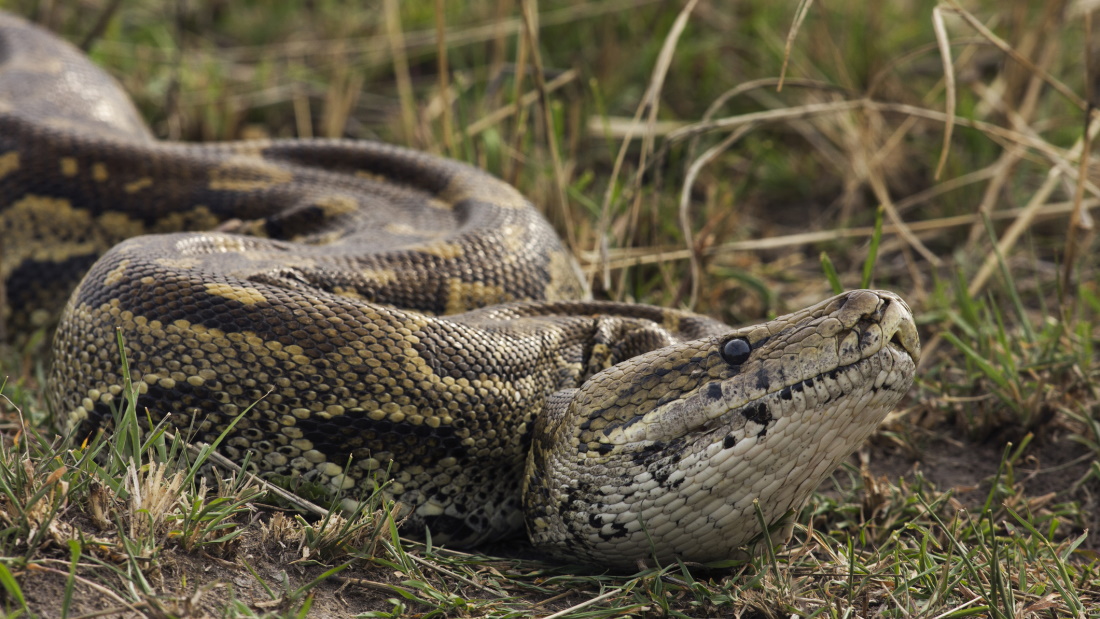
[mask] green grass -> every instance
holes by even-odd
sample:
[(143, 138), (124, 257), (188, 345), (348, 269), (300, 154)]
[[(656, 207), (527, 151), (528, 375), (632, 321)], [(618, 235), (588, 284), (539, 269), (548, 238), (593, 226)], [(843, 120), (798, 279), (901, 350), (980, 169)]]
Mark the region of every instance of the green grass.
[[(1085, 19), (1041, 3), (941, 5), (954, 66), (955, 124), (943, 172), (936, 178), (945, 134), (946, 80), (933, 26), (934, 3), (813, 3), (791, 42), (784, 88), (776, 91), (796, 6), (764, 1), (698, 3), (655, 79), (681, 5), (643, 0), (538, 3), (538, 58), (524, 51), (521, 2), (446, 3), (440, 35), (433, 1), (403, 0), (398, 29), (387, 25), (385, 3), (216, 1), (123, 3), (98, 34), (92, 28), (112, 3), (0, 0), (0, 7), (42, 20), (77, 43), (92, 35), (91, 56), (118, 77), (160, 137), (193, 140), (331, 135), (392, 141), (471, 162), (509, 180), (541, 207), (574, 249), (600, 297), (686, 307), (738, 324), (818, 301), (835, 288), (869, 285), (897, 290), (916, 310), (926, 352), (916, 387), (875, 437), (812, 498), (785, 549), (715, 566), (666, 565), (627, 576), (529, 560), (506, 546), (471, 555), (400, 538), (391, 507), (375, 496), (353, 514), (296, 513), (246, 475), (209, 489), (200, 470), (212, 459), (160, 431), (141, 434), (142, 412), (131, 402), (119, 412), (118, 432), (76, 447), (55, 436), (44, 404), (44, 337), (2, 353), (0, 472), (0, 610), (21, 616), (199, 616), (676, 617), (1059, 617), (1100, 616), (1097, 528), (1100, 490), (1100, 281), (1093, 238), (1068, 214), (1097, 204), (1096, 190), (1077, 183), (1085, 85), (1096, 81), (1084, 64)], [(641, 121), (623, 150), (631, 120), (641, 108)], [(439, 46), (446, 50), (446, 85), (440, 79)], [(996, 39), (967, 24), (971, 13)], [(1030, 62), (1007, 60), (1001, 44)], [(643, 110), (650, 86), (659, 92)]]

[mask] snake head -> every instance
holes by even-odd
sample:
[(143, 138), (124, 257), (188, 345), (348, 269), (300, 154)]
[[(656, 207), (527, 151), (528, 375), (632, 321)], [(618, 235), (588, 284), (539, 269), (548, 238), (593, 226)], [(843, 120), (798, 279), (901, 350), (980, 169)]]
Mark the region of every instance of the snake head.
[(755, 540), (762, 532), (754, 501), (769, 524), (800, 508), (816, 487), (871, 433), (911, 386), (921, 350), (910, 308), (891, 292), (856, 290), (762, 324), (677, 344), (631, 358), (591, 377), (582, 387), (557, 394), (548, 401), (544, 422), (536, 428), (524, 496), (528, 531), (534, 543), (552, 554), (626, 569), (651, 559), (705, 562), (740, 556), (739, 548)]

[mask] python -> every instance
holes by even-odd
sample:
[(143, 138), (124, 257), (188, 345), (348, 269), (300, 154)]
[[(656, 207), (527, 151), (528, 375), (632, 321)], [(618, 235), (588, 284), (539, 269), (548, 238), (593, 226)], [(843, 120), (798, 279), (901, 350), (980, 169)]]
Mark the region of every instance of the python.
[(263, 475), (302, 477), (351, 499), (380, 487), (407, 512), (406, 532), (429, 530), (435, 543), (471, 545), (526, 533), (537, 547), (558, 558), (623, 568), (654, 560), (710, 561), (735, 556), (762, 533), (760, 522), (775, 523), (802, 506), (818, 484), (868, 436), (911, 386), (921, 350), (911, 312), (902, 299), (887, 291), (852, 291), (766, 323), (737, 329), (689, 312), (639, 305), (589, 301), (579, 269), (549, 225), (526, 199), (505, 183), (460, 163), (373, 142), (332, 140), (279, 140), (206, 145), (157, 142), (117, 84), (74, 48), (21, 19), (0, 13), (0, 266), (4, 295), (2, 319), (12, 333), (60, 319), (54, 339), (48, 389), (59, 427), (85, 434), (108, 424), (123, 385), (115, 335), (120, 331), (141, 407), (189, 432), (191, 440), (212, 441), (236, 420), (221, 450)]

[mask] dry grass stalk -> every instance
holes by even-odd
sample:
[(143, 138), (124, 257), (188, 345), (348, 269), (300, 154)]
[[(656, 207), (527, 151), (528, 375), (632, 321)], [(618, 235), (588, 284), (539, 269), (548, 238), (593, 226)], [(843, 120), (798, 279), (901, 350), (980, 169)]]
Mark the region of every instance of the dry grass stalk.
[[(497, 0), (494, 15), (493, 23), (495, 31), (491, 39), (491, 49), (488, 67), (488, 73), (491, 83), (495, 83), (501, 79), (506, 59), (507, 45), (507, 39), (510, 33), (506, 25), (510, 20), (508, 16), (512, 13), (514, 0)], [(502, 89), (492, 87), (489, 94), (483, 102), (482, 110), (500, 106)]]
[[(1052, 167), (1048, 173), (1046, 180), (1034, 194), (1018, 217), (1001, 236), (996, 247), (996, 251), (987, 256), (971, 280), (968, 288), (969, 294), (973, 297), (978, 295), (996, 268), (999, 260), (1006, 256), (1019, 238), (1031, 225), (1040, 208), (1047, 203), (1049, 197), (1062, 181), (1064, 169), (1060, 167)], [(1093, 123), (1088, 127), (1089, 131), (1080, 139), (1070, 151), (1067, 161), (1083, 158), (1083, 149), (1086, 143), (1090, 141), (1100, 129), (1100, 123)], [(1083, 180), (1079, 185), (1083, 186), (1087, 184)]]
[(894, 226), (896, 233), (904, 239), (907, 244), (919, 253), (926, 261), (935, 266), (939, 266), (941, 262), (938, 257), (919, 240), (899, 214), (886, 187), (886, 183), (882, 176), (881, 167), (868, 170), (867, 179), (876, 197)]
[(1068, 222), (1066, 247), (1063, 257), (1062, 285), (1060, 290), (1064, 296), (1070, 290), (1079, 250), (1089, 244), (1094, 228), (1093, 220), (1084, 206), (1084, 198), (1092, 145), (1090, 127), (1098, 121), (1096, 112), (1097, 100), (1100, 94), (1097, 89), (1097, 83), (1100, 79), (1100, 46), (1093, 36), (1093, 9), (1085, 14), (1084, 21), (1086, 36), (1085, 56), (1086, 76), (1085, 84), (1086, 96), (1089, 106), (1085, 121), (1085, 142), (1079, 162), (1078, 176), (1074, 194), (1075, 207)]
[(1027, 71), (1039, 78), (1061, 94), (1077, 108), (1084, 110), (1086, 106), (1085, 100), (1064, 83), (1050, 75), (1047, 71), (1031, 62), (1028, 58), (1020, 54), (1010, 45), (984, 25), (971, 13), (967, 11), (955, 0), (947, 0), (953, 11), (960, 15), (973, 29), (1017, 62), (1025, 67)]
[[(323, 136), (330, 138), (337, 138), (342, 137), (362, 88), (364, 81), (364, 75), (358, 71), (352, 71), (348, 62), (337, 62), (335, 66), (335, 73), (327, 89), (322, 117)], [(403, 106), (402, 112), (406, 111)]]
[[(523, 94), (519, 100), (521, 106), (512, 104), (500, 107), (496, 109), (468, 125), (464, 132), (467, 137), (472, 137), (486, 130), (515, 115), (520, 107), (529, 107), (540, 100), (541, 93), (537, 90), (532, 90)], [(546, 94), (552, 93), (564, 86), (573, 82), (578, 78), (579, 74), (574, 68), (563, 72), (546, 84)]]
[(313, 127), (311, 109), (309, 98), (302, 88), (296, 88), (292, 96), (297, 136), (304, 139), (308, 139), (313, 137)]
[(1074, 208), (1070, 215), (1066, 233), (1066, 245), (1063, 257), (1062, 284), (1059, 289), (1064, 303), (1065, 297), (1072, 289), (1074, 269), (1077, 263), (1080, 248), (1087, 245), (1087, 241), (1093, 229), (1092, 219), (1084, 207), (1084, 198), (1086, 191), (1091, 149), (1095, 132), (1093, 127), (1099, 124), (1096, 111), (1091, 109), (1085, 120), (1085, 133), (1079, 161), (1078, 175), (1073, 197)]
[[(532, 58), (536, 87), (540, 95), (540, 110), (553, 170), (556, 205), (564, 221), (567, 246), (574, 251), (577, 247), (576, 228), (567, 199), (567, 181), (558, 149), (557, 137), (542, 58), (539, 48), (539, 35), (537, 0), (521, 0), (520, 5), (526, 34), (525, 39), (530, 47), (529, 52)], [(516, 101), (517, 105), (522, 105), (522, 97), (517, 96)]]
[(801, 27), (813, 4), (813, 0), (799, 0), (792, 23), (786, 39), (783, 56), (783, 60), (779, 78), (776, 84), (776, 88), (777, 92), (782, 91), (791, 54), (793, 44)]
[(949, 40), (946, 27), (943, 18), (943, 7), (935, 7), (932, 12), (932, 22), (943, 65), (945, 93), (945, 108), (947, 117), (944, 128), (943, 144), (939, 159), (934, 176), (936, 180), (940, 179), (949, 154), (956, 110), (956, 82)]
[[(653, 70), (649, 83), (632, 121), (631, 127), (621, 145), (613, 166), (608, 186), (601, 204), (600, 216), (596, 226), (596, 241), (599, 251), (605, 255), (608, 247), (607, 235), (611, 224), (611, 206), (613, 196), (631, 138), (637, 129), (642, 115), (648, 111), (648, 120), (649, 130), (643, 134), (643, 142), (636, 175), (635, 186), (640, 184), (647, 155), (651, 151), (655, 135), (651, 128), (655, 125), (660, 94), (678, 41), (698, 0), (690, 0), (680, 12), (666, 36)], [(603, 287), (610, 290), (609, 271), (603, 270)]]
[[(132, 540), (151, 541), (152, 537), (160, 535), (169, 517), (178, 513), (182, 494), (182, 485), (185, 477), (183, 471), (178, 470), (166, 478), (168, 464), (153, 461), (144, 466), (140, 466), (134, 463), (129, 467), (126, 479), (126, 488), (130, 496), (127, 507), (128, 511), (129, 536)], [(200, 492), (205, 493), (204, 483)]]
[(412, 143), (416, 138), (416, 119), (415, 115), (416, 105), (406, 51), (406, 45), (400, 17), (399, 6), (397, 0), (384, 0), (383, 7), (388, 42), (393, 64), (395, 80), (400, 101), (402, 130), (406, 141)]
[(679, 221), (689, 256), (691, 272), (690, 295), (687, 308), (694, 308), (698, 300), (699, 292), (703, 276), (699, 252), (694, 243), (689, 211), (691, 194), (696, 178), (703, 167), (709, 164), (727, 150), (752, 128), (751, 124), (737, 128), (717, 145), (709, 149), (691, 163), (683, 181), (679, 206)]
[[(531, 48), (529, 44), (530, 33), (528, 29), (522, 27), (517, 30), (516, 58), (514, 66), (512, 105), (515, 109), (511, 145), (511, 152), (515, 154), (522, 152), (521, 146), (526, 135), (527, 128), (526, 115), (527, 107), (522, 104), (522, 95), (526, 73), (528, 66), (528, 55)], [(516, 184), (519, 172), (518, 157), (510, 157), (505, 160), (504, 178), (512, 184)], [(523, 0), (519, 0), (521, 4), (520, 10), (523, 11), (522, 4)]]
[[(1041, 78), (1036, 74), (1030, 74), (1025, 94), (1015, 111), (1001, 96), (990, 96), (989, 90), (979, 81), (972, 86), (982, 96), (984, 101), (989, 101), (998, 109), (1007, 115), (1013, 128), (1034, 135), (1038, 134), (1029, 125), (1037, 107), (1044, 84)], [(1025, 156), (1025, 151), (1006, 148), (999, 159), (998, 173), (988, 185), (978, 208), (979, 213), (991, 213), (996, 203), (1000, 200), (1013, 172), (1021, 158)], [(1043, 70), (1048, 70), (1057, 57), (1059, 37), (1049, 37), (1040, 55), (1038, 63)], [(1032, 35), (1031, 29), (1025, 29), (1018, 53), (1022, 56), (1030, 56), (1038, 42), (1038, 37)], [(971, 228), (966, 245), (968, 251), (972, 251), (979, 241), (985, 237), (984, 227), (978, 223)], [(1050, 25), (1057, 13), (1051, 8), (1057, 3), (1051, 3), (1045, 13), (1044, 25), (1040, 30), (1050, 31)]]
[(445, 0), (436, 0), (435, 4), (437, 40), (437, 65), (439, 96), (443, 103), (440, 116), (441, 124), (441, 132), (444, 143), (445, 154), (453, 156), (455, 152), (451, 115), (451, 107), (449, 103), (449, 94), (450, 90), (445, 12)]
[[(873, 232), (872, 226), (841, 228), (724, 243), (703, 249), (703, 255), (714, 256), (738, 252), (751, 252), (773, 250), (804, 245), (826, 243), (847, 239), (869, 238)], [(616, 248), (607, 254), (607, 268), (614, 270), (663, 262), (691, 259), (691, 250), (670, 246)], [(908, 228), (918, 235), (939, 233), (950, 228), (972, 225), (982, 220), (982, 215), (974, 213), (907, 223)], [(1032, 222), (1064, 217), (1072, 212), (1076, 205), (1072, 201), (1045, 203), (1032, 217)], [(585, 270), (590, 273), (604, 266), (603, 259), (596, 251), (581, 252), (580, 257)], [(1027, 208), (1020, 208), (994, 212), (989, 218), (995, 221), (1021, 218)], [(1100, 208), (1100, 199), (1083, 200), (1082, 209), (1089, 210)], [(884, 235), (899, 233), (894, 223), (885, 223), (882, 229)]]

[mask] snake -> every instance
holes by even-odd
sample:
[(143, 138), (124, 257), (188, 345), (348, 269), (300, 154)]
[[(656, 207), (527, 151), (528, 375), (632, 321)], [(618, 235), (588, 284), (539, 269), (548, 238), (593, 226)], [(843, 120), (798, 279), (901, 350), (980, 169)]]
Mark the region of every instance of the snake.
[(165, 423), (280, 484), (309, 483), (345, 506), (380, 491), (404, 517), (403, 530), (458, 549), (525, 535), (546, 558), (616, 569), (678, 561), (706, 563), (741, 556), (768, 538), (770, 527), (785, 526), (832, 471), (865, 441), (913, 383), (921, 348), (911, 309), (889, 291), (852, 290), (760, 324), (736, 327), (684, 310), (592, 299), (579, 265), (539, 210), (509, 185), (474, 167), (417, 151), (365, 140), (285, 139), (196, 144), (157, 140), (117, 82), (69, 43), (19, 17), (0, 12), (0, 317), (10, 339), (38, 329), (53, 329), (46, 393), (56, 426), (75, 440), (110, 428), (129, 391), (151, 422)]

